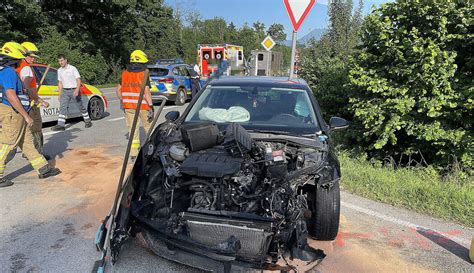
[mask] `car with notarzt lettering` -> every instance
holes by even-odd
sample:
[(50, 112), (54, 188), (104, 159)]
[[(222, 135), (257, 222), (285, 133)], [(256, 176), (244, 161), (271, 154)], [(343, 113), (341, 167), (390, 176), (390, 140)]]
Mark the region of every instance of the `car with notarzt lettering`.
[[(154, 129), (142, 148), (127, 179), (117, 195), (120, 199), (110, 238), (96, 237), (96, 246), (103, 250), (103, 242), (109, 240), (112, 262), (116, 261), (121, 249), (131, 246), (125, 242), (136, 235), (158, 256), (207, 271), (226, 272), (243, 272), (249, 269), (293, 271), (296, 264), (308, 266), (305, 270), (310, 270), (326, 256), (322, 250), (311, 247), (307, 241), (310, 236), (319, 240), (335, 240), (339, 228), (340, 202), (339, 182), (341, 175), (340, 166), (331, 141), (332, 132), (346, 128), (349, 122), (339, 117), (333, 117), (326, 123), (312, 91), (304, 80), (275, 77), (220, 77), (209, 82), (183, 112), (171, 111), (166, 114), (165, 121)], [(122, 252), (121, 260), (128, 257)]]
[[(59, 113), (60, 102), (59, 98), (58, 81), (58, 73), (56, 68), (50, 67), (45, 77), (42, 85), (38, 91), (38, 94), (41, 98), (49, 103), (49, 107), (44, 107), (42, 105), (40, 110), (43, 123), (57, 121)], [(80, 92), (82, 96), (82, 104), (88, 111), (89, 115), (92, 120), (96, 120), (101, 119), (107, 110), (108, 104), (107, 99), (99, 89), (89, 84), (81, 83)], [(31, 66), (33, 70), (35, 79), (38, 84), (42, 78), (48, 66), (44, 64), (32, 64)], [(67, 118), (71, 118), (82, 117), (81, 113), (75, 104), (70, 104), (68, 109)]]

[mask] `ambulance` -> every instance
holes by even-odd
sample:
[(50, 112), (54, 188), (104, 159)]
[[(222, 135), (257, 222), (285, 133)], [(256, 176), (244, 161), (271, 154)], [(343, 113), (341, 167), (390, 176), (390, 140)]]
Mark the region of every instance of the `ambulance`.
[[(59, 113), (60, 102), (59, 98), (57, 69), (50, 67), (41, 87), (38, 91), (38, 95), (50, 104), (48, 108), (41, 106), (41, 114), (43, 123), (57, 121)], [(80, 88), (80, 90), (82, 97), (82, 102), (84, 106), (88, 111), (89, 115), (92, 120), (97, 120), (102, 118), (106, 110), (107, 112), (108, 103), (105, 97), (99, 89), (93, 86), (83, 83)], [(31, 66), (34, 72), (34, 76), (38, 84), (46, 71), (47, 65), (41, 64), (32, 64)], [(70, 104), (68, 111), (67, 118), (83, 117), (75, 104)]]
[(217, 71), (222, 63), (226, 63), (226, 71), (222, 71), (224, 75), (244, 75), (246, 70), (246, 64), (245, 60), (242, 46), (227, 44), (198, 44), (198, 56), (197, 58), (201, 73), (201, 78), (207, 78)]

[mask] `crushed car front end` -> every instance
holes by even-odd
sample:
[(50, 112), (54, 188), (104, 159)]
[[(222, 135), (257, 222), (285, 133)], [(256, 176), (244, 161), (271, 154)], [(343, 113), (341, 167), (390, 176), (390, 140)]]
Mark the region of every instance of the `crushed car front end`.
[[(286, 271), (293, 268), (293, 261), (303, 261), (304, 265), (315, 266), (326, 254), (308, 245), (308, 237), (318, 232), (316, 217), (317, 189), (328, 191), (338, 186), (340, 172), (338, 163), (331, 150), (326, 136), (283, 134), (242, 126), (240, 122), (195, 122), (182, 118), (177, 120), (168, 120), (155, 129), (148, 142), (142, 148), (139, 156), (123, 188), (119, 208), (115, 220), (111, 246), (112, 259), (116, 260), (127, 238), (139, 234), (146, 244), (159, 256), (194, 267), (219, 272), (227, 272), (248, 268)], [(337, 206), (331, 229), (324, 239), (332, 239), (336, 236), (339, 218), (338, 199)], [(198, 115), (202, 118), (209, 110), (201, 108)]]

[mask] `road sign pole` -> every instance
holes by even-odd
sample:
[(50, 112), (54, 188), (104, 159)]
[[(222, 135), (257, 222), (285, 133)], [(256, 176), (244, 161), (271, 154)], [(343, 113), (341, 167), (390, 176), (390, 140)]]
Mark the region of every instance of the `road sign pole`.
[(296, 51), (297, 33), (296, 31), (295, 31), (293, 31), (292, 38), (292, 44), (291, 59), (291, 63), (289, 76), (290, 80), (292, 78), (294, 78), (295, 59)]

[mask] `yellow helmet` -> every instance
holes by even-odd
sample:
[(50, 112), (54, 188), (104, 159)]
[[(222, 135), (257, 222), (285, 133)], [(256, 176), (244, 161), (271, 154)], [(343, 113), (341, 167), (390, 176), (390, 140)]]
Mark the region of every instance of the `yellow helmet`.
[(40, 56), (36, 55), (38, 52), (39, 51), (35, 44), (34, 44), (31, 42), (23, 42), (21, 45), (27, 50), (26, 54), (29, 56), (37, 58)]
[(6, 42), (2, 47), (0, 51), (0, 54), (14, 59), (18, 59), (20, 60), (25, 58), (24, 53), (25, 55), (26, 49), (25, 51), (24, 47), (17, 43), (13, 42)]
[(141, 50), (135, 50), (131, 53), (130, 58), (130, 62), (133, 63), (148, 63), (148, 58), (146, 54)]

